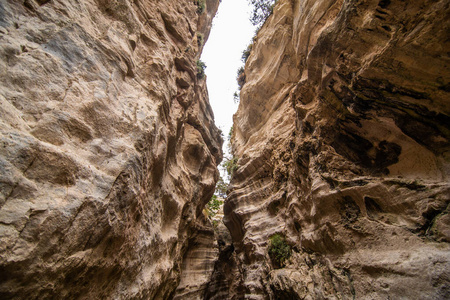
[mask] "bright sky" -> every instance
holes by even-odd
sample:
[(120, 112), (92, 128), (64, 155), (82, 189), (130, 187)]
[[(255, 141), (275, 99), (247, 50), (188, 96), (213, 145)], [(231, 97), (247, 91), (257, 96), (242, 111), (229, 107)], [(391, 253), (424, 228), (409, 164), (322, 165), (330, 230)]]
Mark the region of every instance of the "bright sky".
[(248, 0), (222, 0), (217, 14), (214, 19), (212, 29), (208, 40), (205, 45), (201, 58), (206, 64), (207, 85), (209, 94), (210, 103), (213, 109), (215, 118), (215, 123), (223, 132), (226, 138), (232, 125), (232, 116), (236, 112), (238, 105), (234, 103), (233, 96), (234, 92), (239, 90), (236, 80), (237, 70), (244, 64), (241, 60), (242, 52), (250, 42), (255, 33), (255, 29), (251, 24), (249, 20), (251, 9), (248, 4)]

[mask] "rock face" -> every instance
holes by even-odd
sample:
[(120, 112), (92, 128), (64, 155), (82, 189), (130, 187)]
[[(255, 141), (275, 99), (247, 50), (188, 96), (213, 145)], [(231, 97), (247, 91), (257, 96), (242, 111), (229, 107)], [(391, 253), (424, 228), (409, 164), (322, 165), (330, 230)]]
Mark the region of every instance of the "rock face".
[[(450, 183), (450, 129), (449, 48), (450, 10), (448, 1), (330, 0), (279, 0), (272, 14), (258, 33), (245, 69), (246, 82), (241, 91), (239, 108), (234, 118), (233, 151), (238, 160), (238, 168), (234, 175), (228, 199), (225, 203), (225, 222), (231, 233), (236, 252), (237, 275), (231, 275), (230, 299), (443, 299), (450, 297)], [(269, 240), (276, 232), (284, 237), (291, 250), (290, 258), (283, 264), (276, 263), (268, 254)]]
[(209, 279), (204, 295), (204, 299), (213, 300), (229, 299), (230, 294), (239, 294), (235, 291), (232, 291), (233, 283), (236, 278), (241, 278), (239, 271), (240, 271), (239, 265), (237, 265), (237, 261), (233, 243), (230, 233), (228, 229), (223, 222), (223, 207), (213, 219), (215, 230), (215, 239), (218, 245), (219, 255), (215, 257), (214, 268), (212, 275)]
[[(213, 116), (209, 103), (204, 78), (198, 78), (196, 63), (219, 4), (218, 0), (196, 1), (151, 1), (107, 0), (71, 1), (35, 0), (16, 1), (0, 1), (0, 117), (0, 299), (162, 299), (174, 295), (184, 264), (183, 257), (189, 258), (194, 237), (213, 232), (211, 225), (204, 220), (202, 209), (213, 193), (218, 174), (216, 166), (221, 160), (221, 136), (213, 122)], [(211, 262), (204, 270), (211, 273), (213, 266)]]
[(211, 222), (205, 218), (204, 221), (203, 226), (197, 226), (195, 233), (189, 238), (188, 250), (185, 254), (181, 268), (181, 279), (173, 298), (174, 300), (193, 299), (204, 299), (204, 295), (205, 293), (214, 269), (214, 264), (218, 257), (218, 248), (214, 232), (214, 230), (211, 230)]

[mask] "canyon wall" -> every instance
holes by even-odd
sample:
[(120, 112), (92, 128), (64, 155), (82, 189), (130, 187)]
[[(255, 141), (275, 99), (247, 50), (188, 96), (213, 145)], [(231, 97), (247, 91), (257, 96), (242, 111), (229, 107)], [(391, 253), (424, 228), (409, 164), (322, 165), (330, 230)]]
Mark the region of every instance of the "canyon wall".
[[(195, 253), (196, 238), (201, 241), (213, 234), (212, 227), (202, 214), (203, 207), (212, 196), (218, 175), (216, 167), (222, 157), (220, 131), (215, 127), (205, 84), (205, 78), (197, 75), (197, 62), (219, 4), (218, 0), (197, 1), (61, 0), (6, 0), (0, 2), (0, 226), (0, 299), (164, 299), (176, 296), (176, 286), (192, 273), (182, 273)], [(210, 274), (214, 265), (213, 259), (197, 269)], [(207, 276), (201, 274), (196, 280), (198, 288), (206, 288)], [(205, 251), (217, 255), (217, 244), (209, 242)]]
[[(273, 12), (257, 35), (245, 67), (245, 83), (241, 91), (239, 108), (234, 117), (233, 152), (238, 161), (225, 206), (225, 222), (232, 235), (236, 265), (228, 274), (229, 299), (446, 299), (450, 297), (450, 183), (450, 123), (449, 54), (450, 10), (448, 1), (358, 0), (278, 0)], [(269, 253), (270, 239), (278, 233), (290, 250), (289, 260), (279, 262)]]

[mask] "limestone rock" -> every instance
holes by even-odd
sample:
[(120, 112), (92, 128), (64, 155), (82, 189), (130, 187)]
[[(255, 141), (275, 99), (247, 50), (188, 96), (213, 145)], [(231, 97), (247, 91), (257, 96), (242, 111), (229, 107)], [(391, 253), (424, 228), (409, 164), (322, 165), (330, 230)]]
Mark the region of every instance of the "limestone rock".
[(230, 294), (237, 294), (237, 292), (232, 290), (233, 288), (233, 282), (243, 278), (239, 272), (234, 245), (229, 231), (223, 222), (224, 213), (223, 205), (216, 215), (213, 219), (215, 230), (215, 239), (217, 242), (219, 253), (218, 257), (216, 256), (212, 275), (209, 279), (204, 295), (204, 299), (216, 300), (225, 299), (229, 299)]
[(193, 299), (204, 299), (205, 290), (210, 281), (214, 268), (214, 264), (218, 257), (218, 248), (214, 233), (210, 226), (210, 221), (205, 217), (203, 221), (203, 225), (198, 226), (195, 234), (191, 235), (188, 246), (188, 249), (183, 259), (183, 263), (181, 267), (181, 275), (180, 282), (174, 294), (173, 300)]
[(183, 258), (202, 221), (201, 211), (213, 193), (218, 174), (216, 166), (221, 160), (221, 136), (215, 125), (206, 90), (205, 79), (197, 78), (196, 61), (199, 57), (202, 46), (197, 40), (199, 35), (207, 38), (219, 1), (208, 0), (203, 11), (199, 12), (195, 1), (153, 1), (105, 0), (77, 1), (7, 0), (0, 3), (0, 299), (161, 299), (173, 294), (179, 282)]
[[(450, 74), (448, 62), (450, 11), (448, 1), (431, 1), (339, 0), (301, 1), (279, 0), (272, 14), (258, 33), (245, 67), (245, 83), (241, 91), (239, 109), (234, 117), (233, 150), (239, 162), (225, 206), (225, 222), (233, 238), (238, 276), (232, 275), (230, 299), (444, 299), (450, 297), (450, 248), (449, 241), (450, 165), (449, 90)], [(283, 268), (277, 268), (268, 254), (269, 239), (276, 233), (284, 235), (292, 253)]]

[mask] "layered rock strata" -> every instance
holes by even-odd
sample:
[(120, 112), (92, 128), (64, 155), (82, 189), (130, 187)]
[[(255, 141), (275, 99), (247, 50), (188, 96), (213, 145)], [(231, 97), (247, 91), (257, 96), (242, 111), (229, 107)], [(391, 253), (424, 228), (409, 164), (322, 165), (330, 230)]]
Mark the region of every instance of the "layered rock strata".
[(205, 217), (202, 225), (197, 221), (198, 226), (196, 232), (190, 237), (187, 251), (184, 256), (181, 268), (181, 278), (173, 298), (174, 300), (195, 299), (203, 299), (206, 292), (206, 289), (211, 279), (213, 272), (215, 263), (218, 258), (219, 249), (217, 243), (214, 230), (212, 230), (210, 220)]
[[(230, 230), (236, 253), (238, 276), (231, 276), (231, 299), (444, 299), (450, 297), (450, 186), (449, 182), (450, 94), (449, 48), (450, 10), (448, 1), (330, 0), (279, 0), (272, 14), (258, 33), (245, 67), (245, 83), (241, 91), (239, 108), (234, 118), (233, 151), (239, 162), (225, 206), (225, 223)], [(277, 233), (284, 237), (292, 252), (285, 264), (279, 265), (268, 254), (269, 239)]]
[[(35, 0), (15, 1), (0, 1), (0, 133), (0, 299), (165, 299), (173, 296), (194, 237), (212, 231), (211, 225), (205, 224), (202, 209), (213, 193), (218, 174), (216, 166), (221, 160), (221, 136), (214, 124), (204, 79), (197, 76), (197, 61), (220, 1), (153, 1), (103, 0), (73, 1)], [(204, 270), (211, 273), (213, 263)]]

